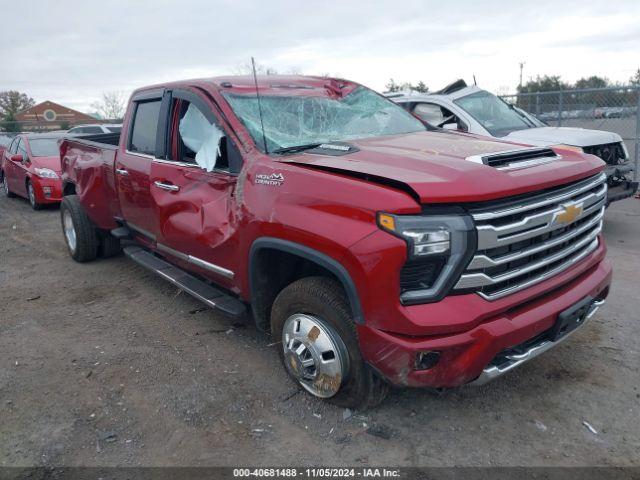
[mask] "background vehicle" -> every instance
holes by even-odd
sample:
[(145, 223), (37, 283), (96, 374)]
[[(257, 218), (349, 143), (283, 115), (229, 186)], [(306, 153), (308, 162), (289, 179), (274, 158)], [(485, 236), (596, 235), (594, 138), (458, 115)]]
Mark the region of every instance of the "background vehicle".
[(9, 133), (0, 133), (0, 167), (2, 162), (4, 152), (14, 138), (15, 134)]
[[(619, 134), (611, 132), (570, 127), (551, 127), (543, 124), (540, 120), (516, 107), (505, 102), (494, 95), (476, 86), (467, 86), (464, 81), (458, 80), (444, 89), (433, 94), (409, 93), (391, 93), (387, 96), (420, 118), (434, 126), (486, 136), (491, 136), (528, 145), (566, 147), (598, 156), (607, 163), (606, 172), (609, 186), (608, 203), (632, 196), (637, 191), (638, 183), (631, 181), (633, 169), (627, 150)], [(565, 112), (567, 118), (577, 118), (581, 116), (580, 110)], [(609, 109), (603, 116), (616, 116), (617, 109)], [(549, 118), (555, 118), (556, 112), (549, 112)]]
[(4, 192), (9, 197), (16, 195), (28, 198), (32, 208), (38, 210), (43, 204), (57, 203), (62, 200), (62, 183), (60, 177), (61, 170), (59, 153), (57, 141), (67, 133), (45, 133), (41, 134), (29, 133), (23, 133), (14, 137), (9, 146), (4, 152), (2, 160), (2, 176)]
[(68, 130), (68, 133), (75, 134), (90, 134), (113, 133), (120, 133), (123, 124), (86, 124), (76, 126)]
[(153, 86), (135, 91), (126, 112), (123, 133), (89, 136), (61, 141), (64, 193), (60, 217), (70, 256), (81, 262), (118, 253), (121, 241), (127, 256), (214, 308), (234, 316), (244, 315), (248, 305), (258, 328), (271, 331), (286, 370), (301, 387), (316, 396), (347, 407), (374, 405), (384, 397), (388, 383), (401, 386), (450, 387), (493, 379), (564, 340), (605, 302), (612, 272), (600, 233), (607, 192), (602, 160), (575, 151), (534, 148), (431, 129), (398, 106), (365, 87), (341, 79), (289, 76), (258, 77), (259, 103), (253, 77), (233, 77), (193, 80)]

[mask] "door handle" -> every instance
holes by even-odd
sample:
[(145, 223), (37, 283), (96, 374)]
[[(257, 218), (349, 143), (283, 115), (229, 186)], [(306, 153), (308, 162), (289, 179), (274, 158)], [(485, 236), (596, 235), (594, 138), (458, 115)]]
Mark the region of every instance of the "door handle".
[(125, 169), (120, 169), (116, 168), (115, 171), (118, 174), (125, 176), (129, 174), (129, 172)]
[(155, 181), (154, 184), (158, 188), (170, 191), (177, 191), (181, 188), (180, 187), (176, 185), (164, 183), (159, 181)]

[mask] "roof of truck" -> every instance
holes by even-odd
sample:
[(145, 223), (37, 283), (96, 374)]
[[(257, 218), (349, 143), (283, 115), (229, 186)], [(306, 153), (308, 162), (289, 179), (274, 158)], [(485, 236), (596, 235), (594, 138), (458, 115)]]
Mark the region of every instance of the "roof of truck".
[(217, 90), (230, 91), (235, 93), (250, 92), (255, 92), (255, 83), (257, 82), (260, 91), (276, 92), (302, 90), (312, 91), (316, 89), (330, 89), (338, 92), (342, 90), (349, 91), (359, 85), (353, 82), (338, 78), (296, 75), (259, 75), (255, 78), (251, 75), (233, 75), (231, 76), (224, 76), (183, 80), (149, 86), (136, 90), (136, 92), (160, 88), (172, 88), (188, 86), (199, 86), (203, 88), (213, 88)]

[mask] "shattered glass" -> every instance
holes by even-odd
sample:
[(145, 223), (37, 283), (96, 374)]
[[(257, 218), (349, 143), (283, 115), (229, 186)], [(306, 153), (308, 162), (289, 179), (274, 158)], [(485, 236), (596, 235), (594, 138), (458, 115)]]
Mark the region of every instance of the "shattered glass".
[[(269, 151), (294, 146), (364, 138), (424, 131), (425, 127), (422, 123), (400, 107), (365, 87), (358, 87), (345, 96), (292, 95), (260, 96), (265, 134)], [(257, 99), (255, 95), (244, 95), (225, 93), (225, 97), (236, 114), (248, 130), (258, 147), (264, 150), (264, 146)]]
[(179, 124), (179, 133), (184, 144), (195, 153), (195, 160), (197, 164), (208, 172), (211, 172), (215, 167), (217, 159), (220, 154), (219, 146), (221, 138), (224, 137), (224, 132), (214, 124), (210, 123), (197, 107), (191, 103)]

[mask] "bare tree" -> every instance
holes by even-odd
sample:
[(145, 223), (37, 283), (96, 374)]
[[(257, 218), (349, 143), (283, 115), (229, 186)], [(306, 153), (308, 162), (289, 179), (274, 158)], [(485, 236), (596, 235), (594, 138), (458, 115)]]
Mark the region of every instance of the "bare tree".
[(126, 110), (126, 102), (127, 98), (124, 92), (113, 91), (115, 92), (104, 92), (101, 100), (91, 104), (91, 107), (97, 111), (103, 119), (121, 120), (123, 117)]
[(7, 120), (14, 120), (17, 113), (21, 111), (29, 108), (35, 105), (35, 102), (32, 98), (25, 94), (17, 91), (2, 91), (0, 94), (0, 118)]
[[(299, 75), (302, 73), (298, 67), (289, 67), (283, 71), (279, 71), (275, 68), (271, 66), (256, 63), (256, 73), (259, 75), (276, 75), (280, 74), (293, 75)], [(233, 69), (233, 73), (239, 75), (250, 75), (253, 73), (252, 66), (250, 61), (244, 62), (238, 65)]]

